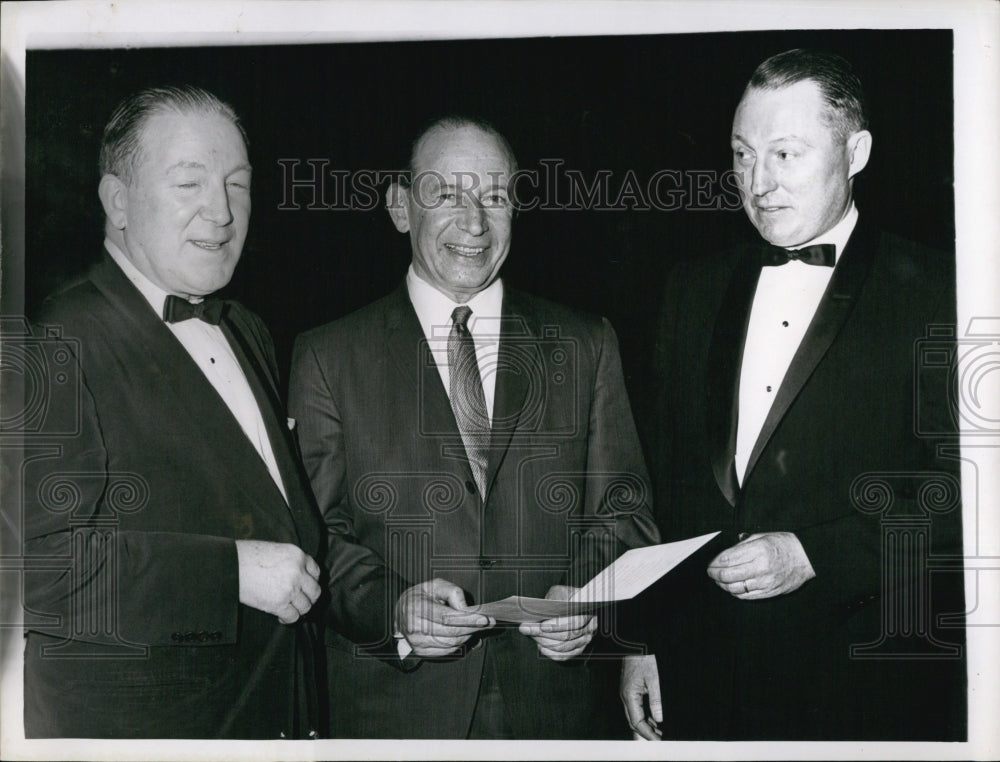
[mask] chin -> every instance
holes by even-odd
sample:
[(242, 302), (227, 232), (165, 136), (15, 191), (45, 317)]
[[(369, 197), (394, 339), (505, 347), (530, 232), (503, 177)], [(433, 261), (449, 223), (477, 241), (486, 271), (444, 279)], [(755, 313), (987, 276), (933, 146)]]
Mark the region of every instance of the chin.
[(193, 280), (190, 293), (193, 295), (205, 296), (213, 293), (225, 287), (230, 281), (232, 277), (232, 270), (225, 273), (217, 273), (204, 277)]
[(793, 233), (783, 231), (779, 231), (762, 226), (757, 229), (763, 239), (769, 244), (780, 247), (787, 247), (796, 245), (797, 242), (796, 237)]

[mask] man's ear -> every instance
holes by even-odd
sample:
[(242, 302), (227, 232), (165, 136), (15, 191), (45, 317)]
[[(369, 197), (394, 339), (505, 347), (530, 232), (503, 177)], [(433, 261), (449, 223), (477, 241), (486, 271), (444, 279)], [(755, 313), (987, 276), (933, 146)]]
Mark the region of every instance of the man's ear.
[(398, 232), (404, 233), (408, 232), (410, 228), (408, 216), (408, 195), (409, 191), (397, 182), (391, 183), (386, 192), (386, 208)]
[(849, 178), (853, 178), (863, 170), (869, 161), (872, 145), (872, 136), (870, 132), (866, 130), (862, 130), (852, 134), (847, 141), (847, 148), (849, 160)]
[(100, 199), (108, 221), (114, 228), (121, 230), (126, 227), (127, 219), (127, 189), (125, 185), (116, 175), (106, 174), (101, 177), (98, 191)]

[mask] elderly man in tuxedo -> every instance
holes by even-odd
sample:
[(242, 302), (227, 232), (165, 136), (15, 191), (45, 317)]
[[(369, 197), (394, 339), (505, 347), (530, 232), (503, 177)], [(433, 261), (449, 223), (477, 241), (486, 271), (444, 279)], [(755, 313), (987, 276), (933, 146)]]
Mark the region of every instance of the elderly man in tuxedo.
[(648, 502), (648, 480), (623, 382), (615, 334), (607, 321), (521, 293), (497, 277), (510, 249), (514, 207), (508, 188), (517, 166), (508, 142), (490, 125), (460, 117), (436, 120), (413, 143), (409, 179), (387, 189), (388, 210), (396, 229), (409, 235), (413, 259), (404, 283), (392, 293), (355, 313), (302, 335), (295, 344), (289, 401), (305, 463), (328, 529), (331, 601), (326, 633), (332, 735), (355, 737), (510, 738), (586, 738), (613, 735), (614, 716), (602, 703), (597, 675), (609, 665), (609, 644), (593, 640), (599, 619), (588, 613), (507, 627), (468, 607), (516, 595), (563, 599), (623, 550), (658, 541)]
[(48, 299), (35, 322), (39, 334), (77, 383), (49, 383), (44, 426), (25, 440), (23, 503), (25, 538), (25, 730), (28, 737), (150, 738), (289, 738), (315, 735), (318, 725), (314, 626), (303, 619), (318, 597), (320, 522), (280, 403), (271, 338), (259, 318), (237, 303), (210, 297), (228, 283), (240, 258), (250, 215), (250, 168), (244, 131), (231, 107), (201, 89), (186, 87), (145, 89), (119, 105), (104, 130), (99, 193), (106, 215), (103, 258), (77, 283)]
[(622, 693), (632, 725), (644, 737), (727, 739), (964, 739), (963, 591), (961, 569), (961, 519), (952, 405), (947, 372), (919, 375), (920, 341), (934, 341), (945, 358), (955, 325), (954, 258), (878, 230), (853, 201), (852, 186), (873, 150), (860, 83), (842, 57), (796, 49), (770, 58), (756, 69), (736, 110), (732, 132), (733, 163), (747, 216), (767, 244), (685, 261), (671, 274), (657, 346), (657, 417), (653, 423), (651, 459), (661, 527), (668, 539), (723, 530), (702, 556), (659, 586), (660, 603), (648, 600), (645, 611), (663, 611), (655, 633), (648, 634), (656, 656), (630, 660), (623, 674)]

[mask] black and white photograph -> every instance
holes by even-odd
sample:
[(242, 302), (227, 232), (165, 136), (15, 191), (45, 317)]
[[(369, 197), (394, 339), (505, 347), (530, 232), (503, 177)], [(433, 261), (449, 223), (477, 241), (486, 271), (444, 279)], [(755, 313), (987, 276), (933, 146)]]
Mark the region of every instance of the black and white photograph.
[(0, 447), (0, 756), (8, 759), (871, 758), (991, 759), (1000, 754), (1000, 519), (1000, 299), (998, 158), (1000, 7), (994, 3), (580, 2), (96, 2), (2, 3)]

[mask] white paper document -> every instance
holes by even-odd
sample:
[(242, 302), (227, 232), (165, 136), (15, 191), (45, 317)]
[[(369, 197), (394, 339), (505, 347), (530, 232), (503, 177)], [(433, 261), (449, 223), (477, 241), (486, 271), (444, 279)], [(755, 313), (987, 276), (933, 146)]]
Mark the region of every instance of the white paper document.
[(633, 549), (623, 554), (581, 588), (567, 601), (562, 601), (516, 596), (470, 608), (469, 612), (481, 613), (506, 622), (535, 622), (554, 617), (588, 613), (603, 604), (631, 599), (651, 585), (720, 533), (715, 532), (685, 540)]

